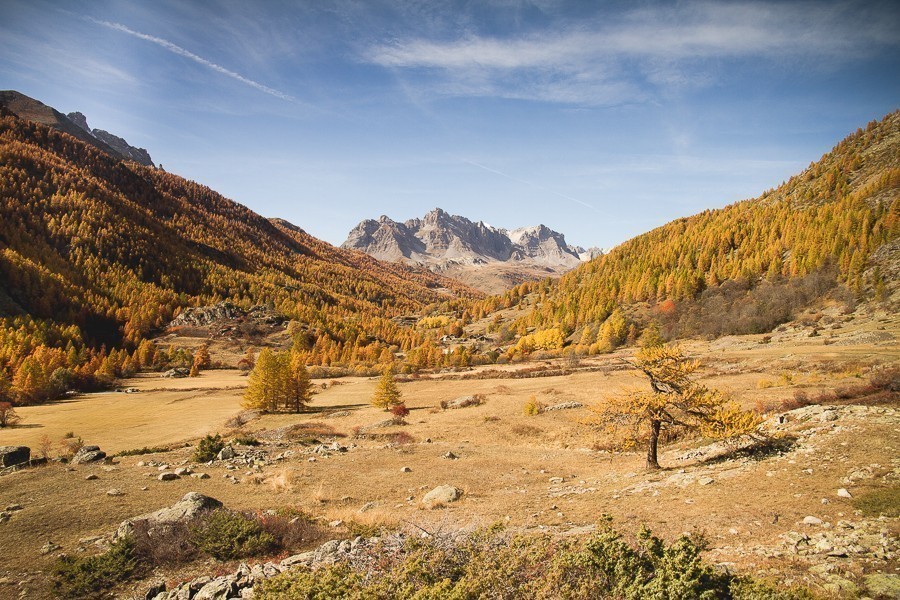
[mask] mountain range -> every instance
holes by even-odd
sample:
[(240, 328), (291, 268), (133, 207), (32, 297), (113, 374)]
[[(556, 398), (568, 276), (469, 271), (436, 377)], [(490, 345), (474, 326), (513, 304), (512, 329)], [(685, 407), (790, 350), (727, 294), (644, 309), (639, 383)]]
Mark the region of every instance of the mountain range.
[(594, 248), (588, 250), (567, 244), (563, 235), (543, 225), (507, 230), (448, 213), (440, 208), (435, 208), (423, 217), (398, 222), (386, 216), (362, 221), (350, 233), (342, 248), (362, 251), (380, 260), (424, 266), (432, 270), (458, 279), (478, 289), (492, 293), (498, 293), (521, 281), (534, 280), (561, 274), (602, 253)]

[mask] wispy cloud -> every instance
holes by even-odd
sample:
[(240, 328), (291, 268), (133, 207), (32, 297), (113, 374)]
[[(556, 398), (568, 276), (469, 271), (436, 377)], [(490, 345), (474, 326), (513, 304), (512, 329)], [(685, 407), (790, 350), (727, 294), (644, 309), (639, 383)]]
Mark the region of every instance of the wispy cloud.
[(550, 189), (527, 180), (512, 176), (506, 173), (471, 160), (465, 158), (459, 157), (462, 162), (502, 177), (570, 201), (578, 204), (599, 213), (600, 211), (594, 206), (588, 203), (563, 193)]
[(231, 78), (264, 93), (287, 101), (296, 102), (296, 98), (290, 95), (243, 76), (189, 51), (165, 39), (136, 31), (122, 24), (85, 17), (89, 20), (101, 26), (127, 34), (136, 38), (154, 43), (173, 53), (191, 60), (216, 72)]
[(428, 85), (443, 94), (519, 97), (566, 103), (608, 104), (628, 100), (642, 100), (643, 88), (659, 89), (712, 83), (706, 71), (710, 60), (744, 58), (768, 60), (775, 62), (813, 59), (822, 66), (866, 56), (873, 49), (900, 45), (900, 12), (872, 4), (839, 2), (781, 3), (740, 2), (726, 3), (698, 1), (671, 6), (634, 10), (613, 18), (551, 27), (546, 30), (513, 37), (470, 34), (449, 41), (424, 38), (401, 39), (368, 47), (362, 60), (428, 79)]

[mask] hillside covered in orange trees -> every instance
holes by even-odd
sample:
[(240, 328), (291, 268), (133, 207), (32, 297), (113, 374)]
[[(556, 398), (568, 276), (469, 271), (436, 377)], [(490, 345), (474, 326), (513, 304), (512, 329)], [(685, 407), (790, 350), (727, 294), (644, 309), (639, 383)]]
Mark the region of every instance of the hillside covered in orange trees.
[(627, 317), (629, 307), (645, 303), (661, 321), (679, 319), (671, 335), (742, 333), (761, 332), (790, 317), (793, 310), (837, 287), (855, 299), (884, 295), (887, 276), (870, 260), (874, 252), (900, 235), (900, 112), (894, 112), (847, 137), (819, 160), (777, 188), (766, 191), (760, 197), (676, 220), (632, 239), (554, 281), (522, 284), (501, 298), (489, 298), (479, 305), (489, 309), (513, 305), (528, 296), (532, 309), (518, 321), (517, 330), (560, 330), (559, 340), (576, 332), (575, 345), (605, 349), (617, 346), (638, 329)]
[(114, 377), (125, 367), (141, 368), (134, 351), (142, 339), (168, 323), (181, 309), (228, 300), (244, 308), (264, 303), (301, 324), (319, 340), (321, 360), (376, 360), (388, 346), (407, 350), (424, 342), (420, 332), (399, 326), (390, 319), (431, 305), (479, 295), (461, 284), (426, 271), (381, 263), (361, 253), (338, 249), (285, 222), (269, 220), (205, 187), (164, 171), (116, 159), (68, 135), (5, 111), (0, 120), (0, 379), (22, 388), (46, 385), (55, 370), (62, 369), (61, 378), (89, 377), (101, 370)]

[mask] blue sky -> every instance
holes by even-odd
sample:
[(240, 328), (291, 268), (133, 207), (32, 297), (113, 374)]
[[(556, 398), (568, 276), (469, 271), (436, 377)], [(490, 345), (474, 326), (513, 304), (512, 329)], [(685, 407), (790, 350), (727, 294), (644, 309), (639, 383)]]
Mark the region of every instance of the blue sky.
[(266, 216), (285, 218), (324, 240), (340, 245), (357, 221), (385, 214), (399, 220), (421, 215), (435, 207), (507, 228), (543, 223), (564, 233), (570, 243), (608, 247), (675, 218), (757, 195), (803, 169), (850, 132), (900, 106), (900, 11), (893, 2), (637, 2), (349, 0), (289, 2), (81, 1), (4, 0), (0, 5), (0, 88), (18, 90), (65, 112), (82, 111), (90, 123), (148, 149), (157, 164), (212, 188)]

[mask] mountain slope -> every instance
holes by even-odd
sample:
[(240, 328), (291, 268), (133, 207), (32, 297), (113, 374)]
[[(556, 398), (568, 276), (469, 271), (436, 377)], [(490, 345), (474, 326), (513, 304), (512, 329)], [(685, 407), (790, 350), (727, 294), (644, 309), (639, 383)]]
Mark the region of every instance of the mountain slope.
[(114, 158), (77, 138), (4, 111), (0, 120), (0, 332), (0, 364), (12, 369), (39, 344), (134, 345), (152, 330), (163, 326), (182, 308), (229, 300), (244, 307), (268, 302), (312, 332), (327, 349), (321, 360), (353, 360), (365, 347), (369, 358), (390, 345), (412, 347), (422, 342), (420, 335), (393, 323), (390, 318), (460, 297), (478, 297), (477, 292), (428, 271), (383, 264), (362, 254), (335, 248), (284, 222), (267, 219), (201, 185), (168, 173)]
[(342, 247), (359, 250), (382, 260), (425, 266), (434, 271), (450, 275), (489, 293), (502, 291), (521, 281), (539, 279), (565, 272), (580, 264), (584, 249), (569, 246), (562, 235), (542, 225), (509, 231), (492, 227), (482, 222), (475, 223), (464, 217), (449, 214), (437, 207), (420, 219), (411, 219), (401, 224), (384, 215), (377, 220), (364, 220), (352, 230)]
[(507, 296), (507, 303), (537, 289), (536, 305), (523, 320), (523, 325), (545, 328), (561, 327), (565, 333), (604, 322), (617, 305), (638, 303), (689, 302), (717, 294), (725, 281), (751, 288), (763, 282), (777, 282), (813, 274), (829, 268), (858, 296), (883, 283), (879, 269), (867, 269), (871, 254), (900, 235), (900, 112), (895, 112), (846, 138), (817, 162), (782, 185), (756, 198), (677, 220), (631, 240), (560, 278), (557, 282), (514, 290)]

